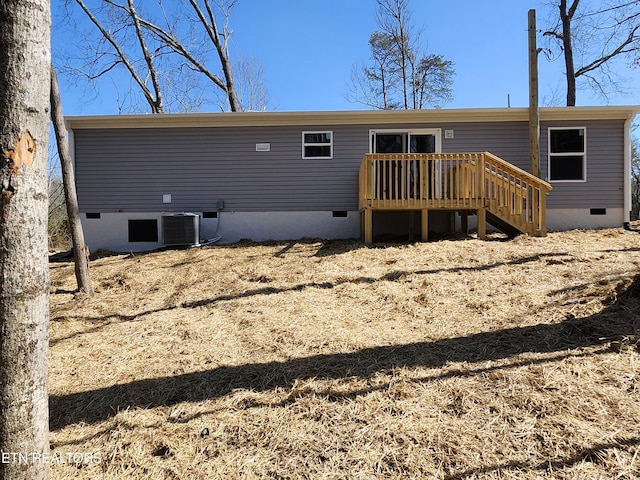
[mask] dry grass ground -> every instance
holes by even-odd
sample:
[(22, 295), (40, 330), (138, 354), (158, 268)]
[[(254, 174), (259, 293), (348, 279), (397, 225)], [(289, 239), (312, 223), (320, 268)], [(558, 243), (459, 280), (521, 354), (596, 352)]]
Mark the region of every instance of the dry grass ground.
[(635, 333), (640, 324), (640, 235), (621, 230), (554, 232), (546, 238), (519, 237), (511, 241), (463, 239), (369, 247), (353, 241), (241, 244), (139, 254), (104, 256), (91, 263), (96, 294), (92, 299), (76, 295), (72, 263), (52, 263), (50, 387), (52, 453), (63, 457), (70, 453), (92, 454), (97, 461), (53, 462), (51, 479), (259, 479), (630, 479), (640, 477), (640, 360)]

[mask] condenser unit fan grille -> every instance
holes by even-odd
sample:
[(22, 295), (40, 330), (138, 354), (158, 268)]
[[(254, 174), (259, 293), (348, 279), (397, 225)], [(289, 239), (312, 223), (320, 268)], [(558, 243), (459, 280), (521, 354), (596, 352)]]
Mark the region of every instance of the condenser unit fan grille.
[(175, 214), (173, 215), (164, 215), (162, 218), (162, 228), (163, 244), (168, 246), (173, 245), (197, 245), (199, 242), (199, 216), (196, 214)]

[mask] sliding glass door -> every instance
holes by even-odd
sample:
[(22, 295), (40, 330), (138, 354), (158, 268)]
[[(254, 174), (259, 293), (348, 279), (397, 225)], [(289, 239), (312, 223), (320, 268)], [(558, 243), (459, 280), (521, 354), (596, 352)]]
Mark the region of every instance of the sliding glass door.
[[(420, 189), (422, 185), (431, 185), (429, 196), (437, 195), (440, 189), (439, 182), (433, 180), (439, 177), (439, 167), (436, 162), (429, 162), (426, 171), (421, 172), (421, 163), (412, 159), (407, 160), (384, 160), (377, 163), (375, 172), (377, 197), (385, 199), (419, 199), (421, 195)], [(370, 153), (383, 154), (440, 153), (440, 130), (433, 129), (429, 130), (372, 130), (370, 134)], [(424, 182), (427, 178), (421, 180), (421, 175), (428, 175), (428, 181)], [(421, 192), (426, 196), (428, 192)]]
[(381, 130), (373, 130), (371, 133), (371, 153), (391, 154), (396, 153), (438, 153), (440, 150), (440, 130), (393, 131)]

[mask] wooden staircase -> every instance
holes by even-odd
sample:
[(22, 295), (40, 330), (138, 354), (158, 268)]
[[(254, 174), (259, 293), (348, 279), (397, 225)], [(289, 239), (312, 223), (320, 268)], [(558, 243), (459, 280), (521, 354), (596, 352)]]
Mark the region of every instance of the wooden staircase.
[(428, 236), (428, 213), (433, 210), (460, 211), (465, 219), (469, 212), (478, 214), (478, 234), (480, 238), (485, 238), (487, 222), (511, 236), (524, 233), (534, 236), (546, 236), (546, 198), (552, 187), (546, 182), (488, 152), (476, 153), (392, 154), (366, 154), (361, 165), (359, 177), (359, 207), (362, 214), (364, 239), (366, 243), (372, 243), (372, 211), (420, 211), (422, 216), (422, 237), (425, 241)]
[(513, 238), (522, 233), (524, 233), (517, 228), (489, 211), (486, 211), (486, 222), (498, 229), (509, 236), (511, 238)]

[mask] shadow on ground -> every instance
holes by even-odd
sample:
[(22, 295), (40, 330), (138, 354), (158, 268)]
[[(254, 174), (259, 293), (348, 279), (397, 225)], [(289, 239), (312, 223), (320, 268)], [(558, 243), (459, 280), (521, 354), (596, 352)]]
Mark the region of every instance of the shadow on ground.
[(563, 322), (506, 329), (435, 341), (369, 348), (350, 353), (317, 355), (280, 362), (257, 363), (216, 368), (206, 371), (137, 381), (94, 390), (66, 395), (50, 396), (50, 429), (56, 430), (71, 424), (100, 422), (114, 416), (118, 411), (134, 407), (149, 408), (174, 405), (184, 402), (198, 402), (223, 396), (237, 389), (264, 391), (278, 387), (289, 387), (297, 380), (312, 379), (335, 379), (351, 377), (370, 378), (375, 374), (403, 367), (440, 367), (450, 362), (484, 362), (504, 359), (526, 353), (550, 353), (602, 345), (601, 351), (609, 351), (612, 344), (616, 345), (633, 337), (640, 324), (640, 275), (630, 284), (622, 285), (615, 301), (597, 314), (583, 318), (568, 318)]

